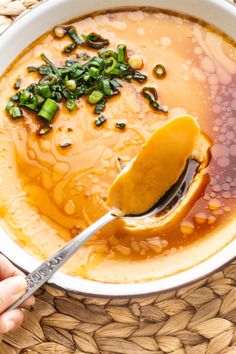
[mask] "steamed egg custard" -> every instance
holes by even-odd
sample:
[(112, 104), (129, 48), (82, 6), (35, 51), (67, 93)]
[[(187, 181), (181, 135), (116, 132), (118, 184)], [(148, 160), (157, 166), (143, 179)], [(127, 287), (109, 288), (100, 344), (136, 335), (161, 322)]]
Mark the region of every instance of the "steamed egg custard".
[(110, 188), (108, 196), (108, 204), (118, 210), (123, 215), (139, 215), (144, 213), (151, 209), (178, 180), (186, 165), (187, 159), (191, 157), (194, 151), (195, 146), (200, 134), (200, 130), (198, 125), (191, 116), (183, 116), (172, 120), (155, 132), (149, 139), (143, 147), (139, 154), (131, 163), (125, 171), (119, 175)]
[[(157, 222), (156, 216), (140, 220), (116, 220), (100, 231), (67, 262), (63, 271), (72, 275), (103, 282), (126, 283), (162, 278), (198, 264), (220, 250), (235, 237), (236, 221), (235, 217), (236, 177), (235, 171), (236, 151), (236, 44), (217, 30), (197, 20), (170, 13), (131, 9), (118, 12), (95, 14), (52, 29), (26, 48), (0, 78), (0, 202), (1, 224), (13, 239), (29, 253), (41, 260), (45, 259), (111, 209), (112, 201), (137, 213), (147, 208), (177, 180), (189, 156), (199, 161), (199, 169), (187, 193), (176, 208)], [(158, 184), (152, 185), (152, 174), (149, 170), (151, 161), (155, 161), (155, 172), (159, 175)], [(140, 186), (136, 200), (127, 197), (137, 182)], [(139, 173), (131, 175), (127, 167), (131, 160)], [(122, 170), (122, 189), (116, 178)], [(139, 181), (143, 179), (151, 186), (150, 191)]]

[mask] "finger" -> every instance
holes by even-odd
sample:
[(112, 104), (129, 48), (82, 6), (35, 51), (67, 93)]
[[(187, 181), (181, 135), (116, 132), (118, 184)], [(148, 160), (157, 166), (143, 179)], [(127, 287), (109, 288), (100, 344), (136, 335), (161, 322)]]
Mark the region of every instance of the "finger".
[(18, 309), (16, 310), (12, 310), (5, 313), (0, 316), (0, 333), (3, 334), (8, 333), (8, 332), (13, 330), (20, 326), (23, 320), (24, 316), (22, 311)]
[(35, 300), (34, 296), (31, 296), (30, 298), (25, 301), (22, 305), (22, 307), (25, 306), (33, 306), (35, 304)]
[(27, 283), (25, 277), (18, 275), (19, 276), (12, 277), (7, 279), (0, 282), (0, 313), (1, 313), (5, 310), (17, 300), (25, 293), (27, 287)]
[(20, 270), (13, 265), (6, 257), (1, 254), (0, 255), (0, 278), (1, 280), (18, 275), (23, 274)]
[[(5, 279), (18, 275), (23, 275), (23, 272), (22, 272), (11, 263), (6, 257), (1, 254), (0, 255), (0, 279)], [(25, 306), (32, 306), (35, 304), (35, 300), (33, 296), (30, 297), (30, 298), (25, 301), (22, 305)]]

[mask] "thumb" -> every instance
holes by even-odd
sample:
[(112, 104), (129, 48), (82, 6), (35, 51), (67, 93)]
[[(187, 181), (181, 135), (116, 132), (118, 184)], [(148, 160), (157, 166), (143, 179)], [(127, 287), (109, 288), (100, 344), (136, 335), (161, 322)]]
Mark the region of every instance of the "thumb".
[(7, 279), (0, 282), (0, 314), (4, 311), (17, 300), (25, 293), (27, 287), (27, 283), (25, 278), (23, 276), (19, 275), (18, 276), (12, 277)]

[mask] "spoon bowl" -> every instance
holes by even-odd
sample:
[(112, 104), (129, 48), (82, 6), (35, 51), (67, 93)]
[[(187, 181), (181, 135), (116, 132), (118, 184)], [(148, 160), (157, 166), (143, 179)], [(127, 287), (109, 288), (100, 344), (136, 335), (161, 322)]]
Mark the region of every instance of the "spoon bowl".
[[(134, 218), (139, 219), (143, 219), (158, 214), (166, 209), (168, 210), (164, 213), (163, 217), (171, 212), (173, 208), (177, 206), (186, 193), (196, 173), (197, 167), (198, 169), (199, 164), (196, 160), (192, 159), (188, 159), (185, 168), (177, 181), (164, 195), (153, 207), (144, 213), (136, 215), (137, 214), (126, 215), (121, 218), (130, 220)], [(159, 221), (163, 216), (159, 216), (158, 219)]]

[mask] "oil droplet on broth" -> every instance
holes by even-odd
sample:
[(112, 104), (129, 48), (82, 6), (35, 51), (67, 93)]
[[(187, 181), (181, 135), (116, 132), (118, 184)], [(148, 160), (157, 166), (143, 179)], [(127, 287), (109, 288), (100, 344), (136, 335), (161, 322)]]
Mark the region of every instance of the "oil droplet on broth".
[(210, 199), (209, 203), (208, 204), (208, 208), (212, 211), (220, 209), (222, 204), (220, 200), (215, 198), (216, 199)]

